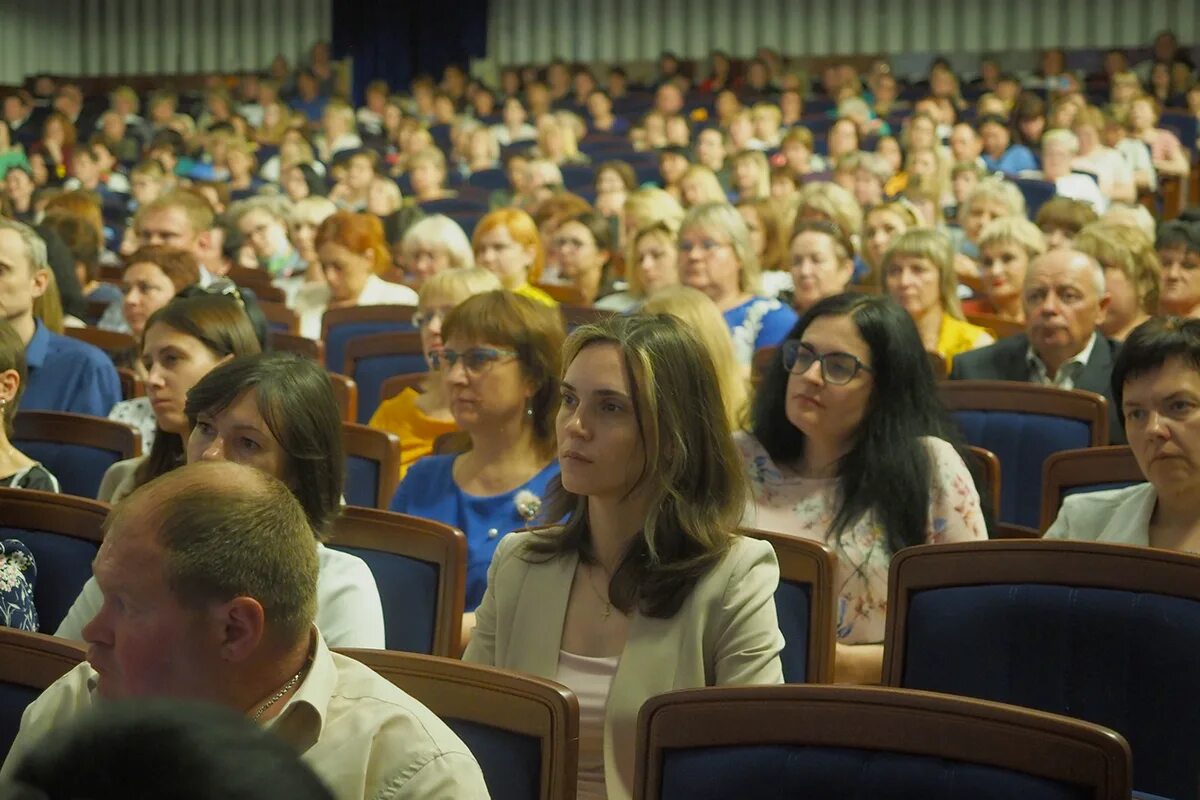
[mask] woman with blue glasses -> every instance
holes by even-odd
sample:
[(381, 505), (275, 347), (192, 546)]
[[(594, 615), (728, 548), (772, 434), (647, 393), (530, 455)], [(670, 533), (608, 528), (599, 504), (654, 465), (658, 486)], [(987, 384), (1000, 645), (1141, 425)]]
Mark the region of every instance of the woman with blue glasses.
[(558, 376), (565, 330), (558, 310), (510, 292), (494, 291), (472, 296), (448, 312), (441, 325), (443, 347), (428, 354), (434, 371), (440, 378), (453, 420), (470, 444), (464, 453), (425, 456), (411, 465), (392, 500), (390, 510), (444, 522), (464, 531), (468, 544), (465, 633), (473, 626), (473, 611), (483, 598), (488, 567), (501, 536), (530, 525), (541, 511), (548, 482), (559, 473), (554, 425), (559, 402)]
[(838, 630), (837, 681), (877, 684), (880, 677), (890, 557), (908, 545), (987, 538), (979, 493), (960, 453), (957, 431), (938, 399), (933, 373), (917, 330), (907, 312), (888, 297), (842, 293), (815, 303), (786, 338), (757, 390), (752, 409), (750, 432), (737, 437), (753, 496), (744, 521), (747, 526), (818, 540), (831, 546), (837, 554)]

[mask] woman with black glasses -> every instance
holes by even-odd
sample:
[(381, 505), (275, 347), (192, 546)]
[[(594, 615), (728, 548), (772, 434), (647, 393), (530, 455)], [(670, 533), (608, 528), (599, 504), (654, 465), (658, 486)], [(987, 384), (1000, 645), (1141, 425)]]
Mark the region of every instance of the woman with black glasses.
[(503, 535), (528, 526), (543, 506), (547, 484), (559, 473), (554, 424), (559, 402), (558, 373), (565, 330), (558, 310), (511, 292), (495, 291), (474, 295), (450, 310), (441, 323), (442, 348), (429, 352), (430, 362), (443, 387), (453, 421), (469, 440), (469, 449), (460, 454), (430, 455), (411, 464), (391, 503), (390, 510), (441, 521), (463, 530), (468, 542), (466, 629), (472, 627), (473, 611), (482, 599), (493, 552)]
[(906, 312), (889, 297), (843, 294), (820, 300), (808, 310), (788, 336), (762, 380), (753, 403), (750, 433), (737, 437), (753, 496), (745, 525), (813, 539), (829, 544), (838, 555), (838, 616), (837, 681), (869, 683), (880, 681), (889, 566), (892, 555), (908, 545), (987, 538), (986, 524), (977, 489), (958, 449), (958, 433), (938, 399), (933, 372), (914, 324)]

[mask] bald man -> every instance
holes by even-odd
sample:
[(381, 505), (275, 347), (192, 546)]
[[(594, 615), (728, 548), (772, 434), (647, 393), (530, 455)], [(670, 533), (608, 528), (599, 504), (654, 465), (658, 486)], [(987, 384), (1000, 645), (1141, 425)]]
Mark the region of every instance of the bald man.
[(1111, 389), (1111, 369), (1118, 343), (1106, 338), (1097, 328), (1109, 300), (1103, 269), (1092, 257), (1075, 250), (1053, 250), (1039, 257), (1028, 268), (1023, 291), (1026, 330), (1024, 334), (1003, 339), (992, 345), (955, 356), (950, 378), (1021, 381), (1070, 389), (1083, 389), (1105, 396), (1109, 401), (1110, 437), (1113, 444), (1124, 444), (1125, 440)]
[(307, 517), (289, 488), (264, 472), (227, 461), (183, 466), (143, 486), (115, 508), (105, 523), (105, 538), (94, 563), (94, 574), (104, 598), (102, 607), (83, 630), (89, 659), (49, 687), (24, 713), (20, 730), (0, 774), (1, 779), (11, 774), (24, 753), (36, 748), (41, 737), (104, 699), (164, 697), (206, 701), (237, 710), (291, 744), (340, 800), (488, 797), (478, 764), (460, 739), (428, 709), (359, 662), (330, 652), (314, 623), (318, 562)]

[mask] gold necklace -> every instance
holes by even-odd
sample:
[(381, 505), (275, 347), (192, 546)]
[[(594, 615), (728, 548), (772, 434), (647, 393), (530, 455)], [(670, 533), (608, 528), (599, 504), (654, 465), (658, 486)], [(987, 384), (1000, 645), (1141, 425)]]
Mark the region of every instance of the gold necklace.
[(612, 604), (610, 600), (605, 597), (607, 593), (603, 594), (597, 588), (592, 577), (593, 572), (592, 565), (587, 565), (588, 577), (587, 583), (604, 607), (601, 613), (602, 620), (607, 620), (611, 614), (612, 608)]
[(277, 692), (259, 708), (252, 718), (254, 722), (258, 722), (264, 713), (292, 689), (299, 681), (307, 669), (310, 662), (306, 661), (299, 671)]

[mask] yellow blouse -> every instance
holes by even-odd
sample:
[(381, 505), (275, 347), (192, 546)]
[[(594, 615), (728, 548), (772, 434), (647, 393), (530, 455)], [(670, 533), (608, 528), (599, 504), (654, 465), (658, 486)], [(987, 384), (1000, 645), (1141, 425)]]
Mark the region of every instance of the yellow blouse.
[(418, 459), (430, 454), (437, 436), (457, 431), (454, 421), (445, 421), (428, 416), (417, 406), (418, 392), (411, 388), (406, 388), (399, 394), (383, 402), (369, 421), (370, 427), (392, 433), (399, 437), (401, 445), (400, 478), (403, 479), (408, 467)]
[(544, 291), (528, 283), (513, 291), (516, 294), (521, 295), (530, 299), (551, 307), (556, 307), (559, 305), (557, 301)]
[(954, 355), (977, 348), (980, 337), (985, 335), (992, 336), (991, 332), (984, 328), (953, 317), (948, 314), (943, 313), (937, 346), (937, 351), (946, 361), (948, 369), (952, 364)]

